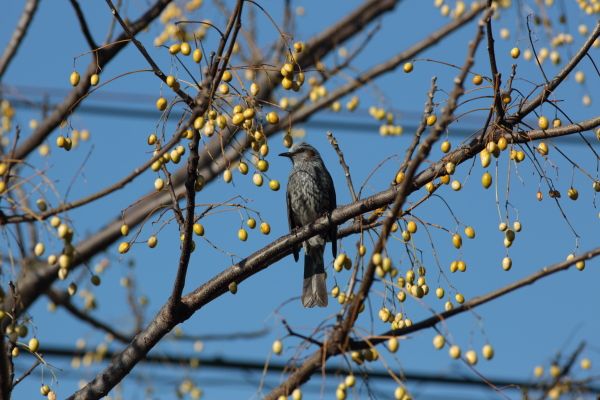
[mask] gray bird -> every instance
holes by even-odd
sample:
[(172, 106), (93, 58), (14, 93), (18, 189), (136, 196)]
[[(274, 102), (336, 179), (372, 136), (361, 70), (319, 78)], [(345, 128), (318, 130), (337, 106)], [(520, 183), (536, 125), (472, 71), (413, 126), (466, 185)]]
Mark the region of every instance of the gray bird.
[[(286, 195), (289, 227), (290, 231), (314, 222), (318, 218), (330, 212), (336, 208), (336, 195), (332, 179), (323, 162), (318, 151), (310, 145), (305, 143), (297, 143), (292, 146), (289, 151), (279, 155), (290, 158), (293, 165), (289, 176)], [(334, 225), (328, 233), (317, 235), (303, 242), (303, 247), (305, 252), (304, 265), (304, 276), (302, 296), (302, 303), (304, 307), (327, 307), (328, 297), (323, 257), (326, 238), (331, 241), (333, 258), (337, 256), (337, 230)], [(296, 246), (293, 250), (295, 261), (299, 260), (299, 246)]]

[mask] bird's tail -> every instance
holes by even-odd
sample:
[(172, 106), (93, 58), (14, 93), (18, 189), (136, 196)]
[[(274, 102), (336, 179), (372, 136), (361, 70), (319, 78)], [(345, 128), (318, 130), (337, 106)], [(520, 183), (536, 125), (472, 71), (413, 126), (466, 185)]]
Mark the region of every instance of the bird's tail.
[(305, 250), (304, 265), (304, 276), (302, 298), (302, 303), (304, 307), (325, 307), (328, 303), (328, 297), (326, 285), (326, 277), (324, 269), (323, 252), (324, 254), (324, 246), (312, 246)]

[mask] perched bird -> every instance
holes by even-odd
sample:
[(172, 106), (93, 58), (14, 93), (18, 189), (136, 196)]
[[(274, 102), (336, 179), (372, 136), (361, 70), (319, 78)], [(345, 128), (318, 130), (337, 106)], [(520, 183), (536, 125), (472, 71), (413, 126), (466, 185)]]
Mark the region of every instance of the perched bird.
[[(288, 218), (290, 230), (307, 225), (336, 208), (336, 195), (332, 179), (323, 162), (318, 151), (310, 145), (305, 143), (297, 143), (292, 146), (288, 152), (279, 155), (290, 158), (293, 164), (288, 181), (286, 194)], [(315, 236), (303, 242), (304, 254), (304, 276), (302, 296), (302, 303), (304, 307), (327, 307), (328, 299), (323, 257), (326, 238), (331, 241), (333, 257), (337, 256), (337, 229), (334, 225), (329, 232)], [(293, 249), (294, 258), (298, 262), (299, 254), (299, 245)]]

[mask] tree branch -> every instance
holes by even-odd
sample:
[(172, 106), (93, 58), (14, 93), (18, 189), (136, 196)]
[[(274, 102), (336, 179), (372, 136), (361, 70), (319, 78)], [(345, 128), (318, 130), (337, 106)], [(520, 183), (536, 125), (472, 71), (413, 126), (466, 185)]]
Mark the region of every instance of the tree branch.
[(91, 50), (94, 50), (98, 48), (98, 46), (93, 38), (86, 19), (77, 0), (69, 0), (75, 12), (83, 34)]
[(52, 302), (65, 308), (70, 313), (78, 319), (89, 324), (93, 327), (112, 335), (117, 340), (123, 343), (128, 343), (131, 341), (131, 337), (117, 331), (107, 324), (93, 317), (77, 308), (71, 301), (68, 294), (54, 289), (50, 289), (46, 293), (48, 297)]

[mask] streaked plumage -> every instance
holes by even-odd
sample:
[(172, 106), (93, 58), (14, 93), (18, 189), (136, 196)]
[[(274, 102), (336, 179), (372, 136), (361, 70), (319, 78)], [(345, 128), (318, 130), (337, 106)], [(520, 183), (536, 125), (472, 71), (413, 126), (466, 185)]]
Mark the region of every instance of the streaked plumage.
[[(305, 143), (299, 143), (292, 146), (289, 152), (280, 154), (291, 159), (293, 166), (288, 179), (286, 198), (290, 230), (312, 223), (318, 218), (332, 211), (336, 206), (336, 195), (332, 179), (316, 149)], [(302, 296), (302, 302), (305, 307), (326, 306), (328, 301), (323, 257), (326, 238), (332, 242), (332, 253), (335, 258), (337, 254), (337, 230), (334, 226), (328, 234), (313, 237), (302, 243), (305, 252), (304, 265), (304, 278)], [(294, 258), (298, 262), (299, 254), (299, 246), (294, 249)]]

